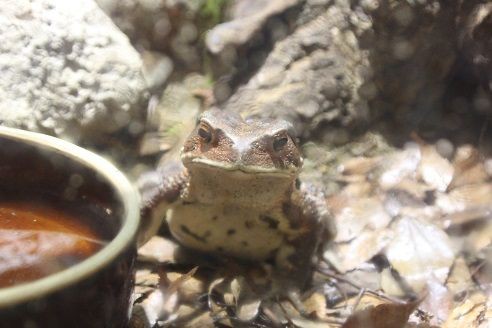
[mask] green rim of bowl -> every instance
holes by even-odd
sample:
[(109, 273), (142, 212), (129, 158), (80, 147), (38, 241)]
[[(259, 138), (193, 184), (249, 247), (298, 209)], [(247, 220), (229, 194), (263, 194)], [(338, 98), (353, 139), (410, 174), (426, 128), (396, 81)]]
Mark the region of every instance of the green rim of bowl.
[(107, 160), (89, 151), (61, 139), (38, 133), (0, 126), (0, 137), (5, 137), (59, 153), (97, 172), (113, 186), (119, 198), (124, 205), (123, 226), (113, 240), (108, 243), (105, 247), (85, 260), (62, 271), (34, 281), (11, 287), (0, 288), (0, 308), (14, 305), (39, 298), (72, 285), (92, 275), (108, 265), (135, 240), (139, 224), (139, 196), (135, 189), (123, 173)]

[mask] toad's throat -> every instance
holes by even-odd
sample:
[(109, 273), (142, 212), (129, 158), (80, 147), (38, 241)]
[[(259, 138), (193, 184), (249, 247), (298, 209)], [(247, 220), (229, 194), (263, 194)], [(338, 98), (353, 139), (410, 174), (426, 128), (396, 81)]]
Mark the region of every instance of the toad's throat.
[(187, 167), (187, 165), (212, 169), (218, 169), (228, 171), (234, 171), (241, 172), (245, 174), (262, 174), (276, 176), (287, 176), (291, 177), (297, 174), (298, 168), (294, 166), (286, 167), (276, 167), (253, 165), (247, 165), (241, 162), (232, 162), (230, 163), (226, 162), (214, 161), (209, 159), (199, 158), (189, 158), (183, 157), (183, 162)]

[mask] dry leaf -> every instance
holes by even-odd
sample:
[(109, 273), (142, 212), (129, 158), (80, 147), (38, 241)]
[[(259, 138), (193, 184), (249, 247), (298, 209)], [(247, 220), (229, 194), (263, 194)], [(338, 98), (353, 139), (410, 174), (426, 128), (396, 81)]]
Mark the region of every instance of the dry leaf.
[(374, 306), (370, 306), (362, 310), (360, 310), (351, 315), (342, 326), (342, 328), (404, 328), (411, 313), (414, 311), (418, 304), (418, 302), (413, 302), (411, 303), (405, 303), (401, 304), (395, 303), (385, 303)]
[(483, 206), (470, 207), (462, 211), (453, 213), (443, 216), (440, 220), (442, 224), (445, 229), (455, 229), (459, 226), (465, 225), (477, 220), (488, 219), (492, 217), (492, 205), (487, 205)]
[(185, 324), (179, 326), (179, 327), (186, 328), (212, 328), (216, 327), (216, 325), (210, 313), (208, 312), (204, 312), (204, 313), (194, 318), (190, 321)]
[(388, 214), (394, 217), (401, 215), (404, 209), (413, 208), (422, 208), (426, 205), (422, 199), (407, 190), (396, 187), (388, 190), (385, 195), (384, 203), (384, 207)]
[(492, 183), (483, 183), (479, 184), (467, 185), (454, 189), (449, 194), (438, 194), (436, 201), (436, 204), (441, 208), (444, 213), (449, 214), (464, 211), (469, 208), (486, 207), (490, 206), (492, 191)]
[(357, 295), (352, 297), (342, 304), (347, 307), (350, 311), (350, 313), (370, 307), (375, 307), (379, 305), (388, 303), (390, 302), (386, 299), (372, 293), (362, 293), (362, 295)]
[(333, 265), (341, 272), (346, 272), (355, 269), (373, 257), (386, 247), (393, 237), (393, 232), (389, 229), (385, 229), (378, 231), (365, 231), (363, 232), (353, 240), (347, 243), (340, 243), (329, 245), (322, 256)]
[(304, 318), (294, 318), (290, 321), (292, 321), (295, 326), (295, 327), (304, 328), (327, 328), (336, 327), (322, 321), (317, 321), (311, 320)]
[(453, 165), (455, 172), (452, 180), (448, 188), (453, 189), (465, 185), (481, 183), (487, 180), (489, 176), (484, 165), (480, 160), (480, 155), (476, 149), (469, 145), (464, 145), (457, 149), (453, 163)]
[(245, 301), (237, 305), (236, 311), (236, 315), (239, 320), (248, 322), (253, 320), (258, 315), (260, 306), (261, 304), (261, 299), (257, 298), (252, 300)]
[(486, 248), (492, 246), (492, 220), (483, 221), (482, 224), (475, 226), (475, 229), (471, 230), (465, 237), (465, 244), (463, 245), (463, 249), (469, 252), (473, 253), (477, 253)]
[(183, 304), (181, 305), (180, 305), (176, 311), (177, 316), (178, 318), (189, 317), (189, 316), (194, 314), (198, 311), (201, 311), (189, 305)]
[[(150, 327), (146, 311), (152, 320), (167, 319), (157, 325), (187, 327), (238, 326), (324, 328), (341, 326), (343, 318), (349, 318), (343, 327), (386, 328), (436, 328), (446, 322), (441, 328), (492, 328), (490, 320), (492, 300), (490, 250), (492, 239), (492, 206), (491, 159), (487, 165), (481, 162), (479, 153), (473, 147), (459, 147), (452, 164), (432, 147), (421, 142), (389, 155), (370, 158), (357, 157), (345, 162), (340, 166), (337, 180), (344, 188), (327, 200), (338, 227), (335, 243), (325, 247), (323, 256), (334, 268), (323, 267), (314, 274), (307, 297), (291, 300), (272, 298), (272, 292), (257, 296), (262, 288), (271, 288), (272, 275), (260, 270), (265, 264), (255, 265), (241, 273), (225, 268), (211, 276), (219, 278), (204, 286), (204, 280), (174, 272), (166, 274), (168, 284), (161, 291), (171, 302), (162, 304), (161, 313), (152, 313), (153, 289), (156, 283), (155, 268), (155, 263), (182, 261), (174, 258), (175, 244), (161, 237), (157, 237), (139, 250), (140, 257), (152, 262), (137, 272), (138, 302), (143, 301), (136, 307), (144, 316), (133, 315), (141, 324), (131, 328)], [(360, 287), (379, 292), (382, 288), (387, 294), (404, 296), (413, 290), (427, 295), (417, 311), (413, 311), (407, 323), (412, 304), (394, 304), (372, 292), (363, 294), (362, 298), (354, 297)], [(195, 310), (195, 300), (208, 289), (208, 309)], [(457, 299), (464, 298), (463, 302), (453, 307), (453, 296)], [(377, 254), (386, 255), (390, 264), (375, 260), (385, 258)], [(453, 252), (457, 249), (463, 251), (456, 260)], [(477, 302), (474, 292), (486, 300)], [(356, 303), (358, 311), (349, 317)], [(327, 301), (338, 302), (336, 306), (327, 305)], [(247, 277), (248, 285), (240, 275)]]
[(415, 174), (421, 159), (421, 153), (419, 147), (415, 144), (400, 152), (387, 156), (382, 162), (382, 167), (377, 169), (380, 174), (378, 180), (380, 187), (384, 189), (392, 188), (405, 179), (413, 177)]
[(150, 328), (152, 327), (147, 316), (143, 307), (139, 305), (135, 305), (132, 309), (132, 311), (129, 323), (129, 327), (132, 328)]
[(134, 305), (132, 312), (132, 317), (131, 321), (134, 321), (136, 326), (149, 328), (154, 326), (160, 319), (173, 312), (177, 307), (178, 298), (176, 293), (164, 294), (161, 290), (157, 289), (150, 294), (140, 303)]
[(450, 162), (439, 154), (436, 150), (434, 146), (429, 145), (421, 146), (421, 161), (418, 170), (419, 174), (424, 182), (435, 189), (442, 192), (446, 191), (452, 179), (453, 179), (454, 169)]
[(174, 276), (175, 280), (168, 280), (168, 276), (164, 272), (160, 273), (161, 281), (160, 280), (161, 289), (167, 292), (168, 293), (173, 293), (181, 288), (185, 283), (191, 279), (198, 269), (198, 267), (195, 267), (188, 272), (184, 274), (177, 274), (179, 273), (174, 274)]
[(342, 195), (350, 198), (351, 199), (355, 198), (353, 197), (358, 197), (362, 198), (367, 197), (371, 197), (374, 192), (374, 188), (373, 184), (369, 182), (364, 179), (363, 181), (359, 181), (355, 183), (351, 183), (346, 186), (341, 190), (340, 195)]
[(449, 276), (447, 280), (446, 285), (450, 291), (454, 294), (458, 294), (465, 291), (470, 289), (473, 285), (472, 277), (471, 276), (470, 271), (467, 264), (462, 256), (458, 256), (455, 261), (453, 265)]
[(387, 294), (393, 296), (400, 297), (404, 297), (406, 294), (405, 290), (403, 289), (401, 284), (399, 280), (394, 277), (390, 268), (384, 268), (381, 273), (380, 278), (380, 282), (382, 290)]
[(218, 278), (211, 282), (208, 288), (208, 308), (210, 309), (211, 315), (215, 317), (219, 317), (222, 313), (225, 315), (225, 310), (223, 306), (217, 302), (216, 298), (214, 294), (214, 291), (218, 291), (219, 295), (223, 295), (224, 293), (222, 289), (226, 285), (225, 282), (225, 278)]
[(136, 271), (135, 278), (135, 283), (136, 285), (157, 287), (157, 286), (159, 282), (159, 275), (150, 271), (149, 269), (141, 269)]
[(381, 157), (370, 157), (372, 158), (364, 157), (355, 157), (349, 159), (345, 161), (337, 167), (337, 171), (342, 174), (348, 176), (352, 175), (365, 176), (378, 165), (381, 160)]
[(166, 274), (168, 280), (177, 287), (180, 297), (184, 301), (192, 302), (196, 301), (199, 296), (205, 293), (205, 289), (203, 281), (193, 276), (195, 272), (193, 270), (185, 275), (180, 273), (172, 272)]
[(384, 209), (379, 199), (374, 197), (370, 198), (357, 199), (350, 202), (342, 209), (339, 212), (335, 217), (337, 229), (337, 234), (335, 238), (335, 242), (347, 242), (353, 239), (362, 233), (362, 231), (366, 229), (373, 230), (383, 229), (390, 223), (391, 218)]
[(327, 309), (326, 297), (322, 294), (318, 292), (313, 292), (310, 296), (303, 301), (304, 309), (310, 316), (313, 315), (317, 318), (320, 319), (326, 318), (326, 307)]
[(243, 277), (236, 277), (231, 282), (231, 290), (235, 300), (236, 306), (236, 315), (239, 320), (244, 321), (251, 321), (258, 315), (261, 302), (260, 296), (253, 292), (246, 281)]
[(364, 288), (371, 290), (381, 290), (381, 283), (380, 278), (381, 274), (376, 266), (373, 263), (367, 262), (361, 265), (356, 269), (345, 273), (343, 277), (349, 281), (356, 282), (360, 286), (364, 286)]
[(489, 295), (489, 300), (487, 304), (487, 308), (482, 319), (480, 319), (480, 322), (478, 328), (488, 328), (492, 327), (492, 307), (490, 303), (490, 297)]
[(429, 314), (430, 318), (429, 323), (439, 325), (448, 317), (452, 307), (453, 301), (453, 296), (451, 292), (439, 281), (435, 277), (430, 277), (425, 284), (426, 286), (425, 291), (426, 295), (422, 303), (419, 307), (420, 310), (424, 311)]
[(393, 267), (407, 282), (417, 292), (422, 291), (426, 283), (430, 278), (435, 277), (439, 282), (443, 283), (447, 277), (451, 266), (454, 260), (454, 255), (449, 238), (446, 233), (434, 225), (422, 221), (411, 217), (403, 217), (397, 223), (395, 227), (395, 236), (386, 249), (386, 256)]
[(465, 327), (470, 328), (478, 328), (480, 323), (485, 319), (484, 317), (486, 310), (486, 304), (487, 300), (485, 296), (480, 292), (476, 292), (465, 299), (462, 303), (455, 307), (442, 327), (443, 328), (461, 328)]
[(176, 250), (179, 246), (174, 242), (168, 239), (164, 238), (160, 236), (153, 236), (149, 241), (139, 248), (138, 253), (139, 260), (144, 261), (162, 263), (174, 263), (175, 261), (174, 257)]

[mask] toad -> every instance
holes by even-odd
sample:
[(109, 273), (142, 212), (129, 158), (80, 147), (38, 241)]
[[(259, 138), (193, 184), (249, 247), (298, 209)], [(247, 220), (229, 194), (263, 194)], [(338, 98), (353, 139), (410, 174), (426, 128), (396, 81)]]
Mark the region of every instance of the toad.
[(140, 244), (155, 234), (164, 218), (173, 237), (184, 246), (198, 251), (256, 261), (272, 260), (276, 268), (290, 276), (308, 272), (315, 252), (322, 238), (330, 239), (333, 234), (331, 219), (322, 193), (300, 182), (298, 176), (303, 162), (291, 123), (283, 120), (244, 120), (237, 114), (216, 109), (203, 112), (196, 127), (186, 141), (181, 151), (181, 163), (167, 165), (145, 174), (139, 179), (139, 186), (142, 196), (142, 216), (145, 234), (140, 240)]

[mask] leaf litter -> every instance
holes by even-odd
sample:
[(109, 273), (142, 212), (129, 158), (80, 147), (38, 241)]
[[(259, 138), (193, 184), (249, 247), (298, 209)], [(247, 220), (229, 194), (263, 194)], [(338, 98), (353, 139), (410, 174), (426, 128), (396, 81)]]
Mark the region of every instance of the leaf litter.
[(454, 328), (460, 327), (479, 328), (492, 327), (492, 160), (484, 158), (473, 146), (465, 145), (443, 151), (442, 141), (430, 145), (414, 135), (413, 140), (404, 147), (382, 155), (366, 156), (359, 154), (340, 164), (334, 177), (341, 189), (326, 199), (339, 232), (332, 242), (325, 243), (315, 263), (310, 283), (306, 288), (286, 293), (288, 281), (277, 281), (269, 263), (242, 263), (229, 259), (204, 259), (202, 254), (195, 257), (198, 268), (194, 267), (193, 254), (186, 262), (177, 257), (180, 246), (163, 236), (156, 236), (140, 250), (131, 327), (291, 327), (314, 328), (322, 327), (363, 328)]

